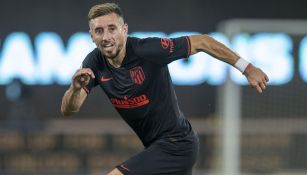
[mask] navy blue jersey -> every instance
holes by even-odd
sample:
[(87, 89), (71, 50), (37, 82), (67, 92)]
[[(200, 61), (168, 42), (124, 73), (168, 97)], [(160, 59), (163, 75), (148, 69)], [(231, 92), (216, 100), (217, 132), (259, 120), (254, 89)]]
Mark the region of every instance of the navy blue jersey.
[(126, 54), (122, 62), (121, 67), (117, 68), (112, 66), (97, 48), (87, 55), (83, 63), (83, 68), (90, 68), (94, 73), (96, 78), (91, 80), (85, 89), (89, 94), (93, 87), (99, 85), (104, 91), (113, 105), (122, 117), (136, 133), (138, 135), (145, 147), (148, 147), (151, 143), (160, 138), (183, 136), (189, 134), (192, 130), (190, 125), (180, 110), (178, 104), (176, 95), (172, 83), (167, 64), (175, 60), (188, 57), (191, 51), (190, 45), (190, 41), (188, 37), (183, 37), (170, 39), (164, 38), (150, 38), (142, 39), (131, 37), (127, 37)]

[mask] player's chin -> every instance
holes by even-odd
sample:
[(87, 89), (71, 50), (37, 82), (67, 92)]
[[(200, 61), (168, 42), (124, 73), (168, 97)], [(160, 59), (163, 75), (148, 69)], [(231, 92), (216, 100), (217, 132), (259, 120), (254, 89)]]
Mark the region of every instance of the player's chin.
[(107, 50), (106, 50), (103, 48), (99, 48), (99, 49), (103, 55), (109, 58), (114, 58), (116, 54), (116, 52), (112, 50), (113, 51)]
[(117, 55), (115, 51), (115, 53), (105, 52), (104, 54), (107, 58), (112, 59), (116, 58)]

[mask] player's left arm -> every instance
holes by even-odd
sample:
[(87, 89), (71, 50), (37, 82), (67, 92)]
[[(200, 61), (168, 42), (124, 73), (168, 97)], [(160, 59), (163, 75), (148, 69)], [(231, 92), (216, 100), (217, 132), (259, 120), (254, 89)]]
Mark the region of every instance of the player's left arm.
[(200, 52), (205, 52), (210, 55), (237, 68), (238, 69), (245, 75), (251, 87), (256, 88), (259, 93), (263, 93), (261, 92), (266, 89), (267, 83), (269, 80), (267, 75), (260, 69), (254, 66), (253, 65), (242, 58), (237, 54), (228, 48), (226, 46), (207, 35), (196, 35), (192, 36), (189, 36), (190, 41), (191, 45), (191, 55)]

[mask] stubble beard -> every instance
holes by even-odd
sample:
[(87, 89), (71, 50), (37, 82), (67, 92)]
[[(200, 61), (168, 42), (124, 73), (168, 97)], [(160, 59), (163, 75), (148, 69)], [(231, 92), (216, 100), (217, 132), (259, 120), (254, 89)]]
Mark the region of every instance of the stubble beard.
[(117, 47), (115, 48), (115, 52), (113, 51), (109, 52), (104, 50), (103, 46), (99, 45), (101, 46), (98, 47), (100, 51), (106, 58), (114, 60), (112, 59), (115, 59), (119, 54), (121, 49), (119, 48), (121, 47)]

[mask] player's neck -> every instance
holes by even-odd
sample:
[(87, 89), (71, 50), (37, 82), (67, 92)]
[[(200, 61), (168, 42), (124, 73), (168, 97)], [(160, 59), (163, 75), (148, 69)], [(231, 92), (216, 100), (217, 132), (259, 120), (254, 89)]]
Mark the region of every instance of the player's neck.
[(117, 56), (118, 57), (112, 58), (107, 58), (107, 60), (113, 67), (117, 68), (121, 67), (122, 63), (126, 53), (126, 48), (124, 47)]

